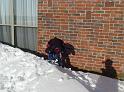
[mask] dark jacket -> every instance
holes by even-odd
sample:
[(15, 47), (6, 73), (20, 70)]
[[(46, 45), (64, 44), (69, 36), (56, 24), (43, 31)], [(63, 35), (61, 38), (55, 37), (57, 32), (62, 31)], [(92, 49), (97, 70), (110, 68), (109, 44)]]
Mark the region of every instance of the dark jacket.
[(60, 52), (64, 50), (64, 43), (61, 39), (54, 37), (56, 38), (54, 38), (49, 41), (48, 42), (47, 47), (45, 51), (47, 54), (50, 50), (50, 52), (56, 52), (54, 51), (59, 49), (60, 51)]

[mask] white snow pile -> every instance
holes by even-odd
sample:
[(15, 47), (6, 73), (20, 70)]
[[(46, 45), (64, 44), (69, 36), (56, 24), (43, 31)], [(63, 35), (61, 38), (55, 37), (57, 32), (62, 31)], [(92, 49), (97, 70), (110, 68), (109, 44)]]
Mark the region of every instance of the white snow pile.
[(50, 64), (45, 60), (32, 54), (25, 52), (17, 48), (14, 48), (4, 44), (0, 43), (0, 92), (124, 92), (124, 81), (121, 81), (105, 77), (102, 76), (89, 73), (80, 72), (73, 71), (70, 69), (64, 69), (60, 67)]

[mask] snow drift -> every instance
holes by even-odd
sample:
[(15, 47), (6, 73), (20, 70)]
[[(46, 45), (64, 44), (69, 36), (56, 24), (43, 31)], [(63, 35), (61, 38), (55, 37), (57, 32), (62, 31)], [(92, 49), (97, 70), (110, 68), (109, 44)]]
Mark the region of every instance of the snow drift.
[(89, 73), (85, 73), (80, 71), (77, 72), (70, 69), (64, 69), (60, 67), (53, 65), (49, 63), (41, 57), (36, 56), (32, 54), (25, 52), (17, 48), (14, 48), (10, 46), (0, 43), (0, 92), (124, 92), (124, 82), (122, 81), (117, 80), (109, 78), (102, 76)]

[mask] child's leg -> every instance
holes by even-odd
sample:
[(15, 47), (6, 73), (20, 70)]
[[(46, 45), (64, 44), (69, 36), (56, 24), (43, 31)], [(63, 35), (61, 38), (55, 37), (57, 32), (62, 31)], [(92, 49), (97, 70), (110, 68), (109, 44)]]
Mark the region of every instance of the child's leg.
[(53, 59), (53, 53), (49, 52), (51, 53), (48, 53), (48, 62), (51, 62)]

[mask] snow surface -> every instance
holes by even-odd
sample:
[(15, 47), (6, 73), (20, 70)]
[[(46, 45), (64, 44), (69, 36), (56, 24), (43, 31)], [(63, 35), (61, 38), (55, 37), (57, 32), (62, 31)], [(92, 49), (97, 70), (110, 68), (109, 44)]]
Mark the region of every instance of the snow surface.
[(25, 52), (17, 48), (14, 48), (7, 45), (0, 43), (0, 92), (124, 92), (124, 81), (122, 81), (98, 75), (89, 73), (85, 73), (80, 71), (77, 72), (70, 69), (64, 69), (58, 66), (53, 65), (49, 63), (41, 57), (36, 56), (32, 54)]

